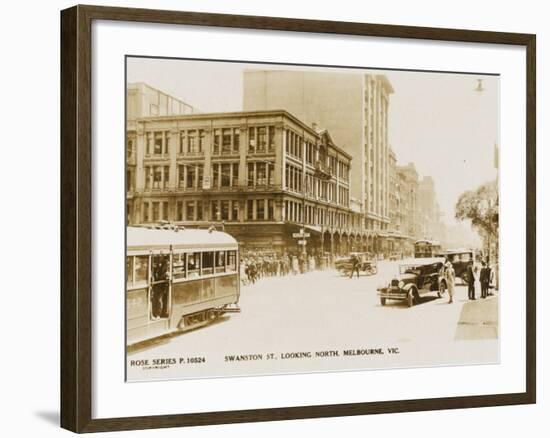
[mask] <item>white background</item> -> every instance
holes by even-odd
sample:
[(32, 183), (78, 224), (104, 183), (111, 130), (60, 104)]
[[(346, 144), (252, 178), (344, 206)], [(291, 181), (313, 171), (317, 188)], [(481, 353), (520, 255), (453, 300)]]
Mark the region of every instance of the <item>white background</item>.
[[(102, 418), (293, 406), (423, 398), (524, 392), (525, 378), (525, 295), (516, 292), (525, 288), (525, 233), (517, 231), (525, 229), (525, 64), (525, 50), (515, 47), (427, 42), (396, 39), (370, 39), (350, 37), (333, 37), (276, 32), (211, 29), (182, 26), (98, 22), (93, 27), (93, 107), (93, 242), (93, 313), (94, 367), (93, 418)], [(158, 382), (138, 385), (125, 383), (123, 373), (124, 353), (124, 302), (118, 292), (124, 290), (124, 259), (115, 255), (124, 253), (124, 228), (118, 219), (124, 217), (124, 155), (118, 145), (124, 144), (124, 90), (120, 83), (125, 74), (123, 61), (125, 53), (145, 55), (243, 59), (311, 64), (360, 65), (430, 70), (500, 72), (501, 128), (500, 133), (501, 197), (500, 231), (502, 236), (500, 267), (501, 352), (500, 363), (489, 366), (465, 366), (337, 373), (316, 373), (295, 375)], [(468, 357), (469, 362), (484, 361), (474, 351), (494, 348), (491, 342), (441, 346), (421, 343), (400, 346), (403, 367), (420, 357), (427, 363), (439, 364), (437, 357), (457, 358)], [(281, 348), (291, 348), (287, 340), (281, 340)]]
[[(3, 353), (0, 363), (3, 413), (0, 428), (14, 436), (35, 434), (45, 436), (67, 433), (57, 429), (59, 386), (58, 371), (59, 297), (59, 9), (70, 6), (70, 2), (52, 1), (43, 4), (39, 2), (12, 3), (4, 9), (2, 17), (2, 106), (2, 159), (1, 185), (4, 189), (2, 208), (2, 271), (4, 281), (1, 290), (9, 297), (21, 297), (21, 304), (3, 307), (2, 327)], [(434, 1), (395, 2), (389, 1), (370, 4), (342, 0), (324, 4), (301, 1), (255, 2), (192, 1), (118, 2), (114, 0), (106, 4), (115, 5), (354, 21), (467, 28), (538, 33), (538, 160), (539, 164), (538, 231), (538, 271), (544, 270), (542, 251), (546, 234), (542, 226), (544, 213), (542, 183), (544, 128), (544, 109), (549, 97), (544, 83), (545, 41), (550, 35), (547, 29), (547, 14), (537, 2), (525, 1), (508, 6), (500, 2), (469, 2), (440, 4)], [(530, 436), (542, 436), (547, 425), (542, 414), (549, 409), (546, 394), (548, 388), (542, 371), (548, 354), (541, 347), (548, 326), (540, 317), (548, 311), (543, 294), (543, 283), (539, 280), (538, 308), (539, 358), (539, 404), (535, 406), (507, 407), (361, 417), (208, 427), (180, 430), (132, 432), (125, 435), (172, 436), (244, 436), (260, 434), (264, 436), (311, 433), (329, 436), (342, 433), (423, 436), (511, 436), (531, 431)]]

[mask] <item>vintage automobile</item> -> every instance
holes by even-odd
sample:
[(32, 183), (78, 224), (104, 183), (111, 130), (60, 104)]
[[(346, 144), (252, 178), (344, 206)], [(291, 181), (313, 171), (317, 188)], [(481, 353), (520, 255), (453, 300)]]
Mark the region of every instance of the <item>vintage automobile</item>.
[(414, 254), (415, 258), (425, 258), (436, 257), (441, 251), (441, 245), (438, 241), (423, 239), (419, 239), (414, 244)]
[(455, 277), (460, 278), (465, 285), (468, 281), (467, 267), (470, 262), (476, 262), (476, 254), (474, 250), (470, 249), (450, 249), (437, 254), (438, 257), (444, 257), (448, 259), (451, 263), (455, 272)]
[(377, 267), (377, 263), (372, 254), (367, 252), (351, 252), (349, 257), (345, 257), (341, 258), (335, 260), (335, 268), (343, 275), (349, 276), (351, 274), (353, 265), (353, 258), (357, 257), (359, 261), (359, 269), (360, 273), (364, 273), (367, 275), (375, 275), (378, 271)]
[(445, 259), (441, 257), (434, 257), (432, 258), (416, 258), (401, 262), (399, 266), (399, 274), (390, 280), (389, 284), (378, 288), (378, 293), (380, 300), (382, 306), (386, 305), (387, 300), (394, 300), (405, 301), (409, 308), (418, 302), (421, 296), (435, 292), (440, 298), (446, 291), (447, 287), (445, 279), (441, 276), (443, 264)]

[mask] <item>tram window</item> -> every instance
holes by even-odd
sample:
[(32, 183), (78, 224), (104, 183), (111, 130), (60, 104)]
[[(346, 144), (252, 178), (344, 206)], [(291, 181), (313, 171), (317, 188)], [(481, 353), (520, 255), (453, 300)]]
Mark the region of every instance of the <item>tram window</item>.
[(464, 253), (460, 255), (460, 261), (465, 262), (467, 262), (471, 260), (472, 259), (470, 253)]
[(191, 277), (195, 277), (199, 275), (200, 271), (200, 263), (201, 259), (200, 257), (200, 253), (189, 253), (191, 254), (187, 254), (187, 268), (188, 276)]
[(147, 281), (148, 269), (148, 256), (134, 256), (134, 283), (142, 282)]
[(173, 273), (173, 278), (176, 279), (185, 278), (186, 274), (185, 269), (185, 256), (184, 252), (179, 254), (174, 254), (173, 257), (172, 267)]
[(214, 261), (214, 252), (205, 252), (203, 253), (202, 254), (202, 269), (203, 267), (202, 273), (207, 275), (213, 273)]
[(129, 285), (133, 283), (133, 256), (127, 256), (126, 259), (126, 268), (127, 280), (127, 284)]
[(225, 271), (225, 251), (219, 251), (215, 253), (216, 259), (216, 273), (223, 272)]
[(230, 271), (236, 271), (236, 251), (228, 251), (227, 270)]
[(152, 273), (154, 281), (163, 281), (167, 279), (167, 275), (169, 267), (169, 257), (165, 255), (159, 255), (157, 256), (153, 256), (153, 260)]

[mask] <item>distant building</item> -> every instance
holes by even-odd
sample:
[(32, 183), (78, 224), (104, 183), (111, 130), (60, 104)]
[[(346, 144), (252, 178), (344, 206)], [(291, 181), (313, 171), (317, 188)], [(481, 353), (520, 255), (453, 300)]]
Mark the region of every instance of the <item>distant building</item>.
[(400, 225), (400, 231), (405, 234), (413, 241), (421, 237), (421, 230), (420, 217), (418, 207), (418, 193), (419, 177), (413, 162), (403, 166), (397, 166), (397, 172), (399, 180), (399, 190), (398, 194), (400, 201), (400, 211), (399, 215), (401, 219)]
[(138, 118), (145, 117), (183, 115), (194, 114), (200, 112), (198, 109), (185, 102), (151, 86), (145, 83), (140, 82), (136, 83), (131, 83), (127, 84), (127, 120), (134, 120)]
[(396, 156), (391, 146), (389, 150), (388, 163), (389, 182), (388, 189), (388, 204), (390, 221), (385, 235), (385, 239), (382, 240), (382, 252), (389, 254), (405, 255), (408, 249), (412, 248), (412, 242), (413, 238), (408, 234), (406, 221), (407, 219), (406, 214), (411, 214), (410, 211), (406, 211), (403, 207), (405, 202), (410, 202), (410, 197), (407, 193), (402, 193), (402, 181), (400, 175), (398, 169)]
[[(298, 240), (306, 240), (308, 253), (331, 250), (335, 253), (347, 253), (351, 248), (366, 249), (368, 242), (362, 227), (360, 212), (352, 204), (350, 197), (351, 155), (338, 146), (328, 131), (306, 124), (285, 110), (205, 114), (150, 116), (128, 120), (127, 135), (130, 156), (135, 167), (135, 177), (128, 187), (127, 206), (128, 224), (144, 224), (167, 220), (191, 226), (209, 221), (224, 222), (226, 231), (236, 237), (245, 252), (299, 252), (303, 249)], [(309, 235), (306, 239), (295, 238), (303, 227)]]
[(345, 73), (277, 70), (249, 70), (244, 73), (244, 85), (243, 108), (248, 111), (257, 110), (284, 109), (290, 112), (309, 125), (316, 123), (328, 129), (337, 144), (353, 157), (352, 168), (351, 195), (361, 203), (365, 229), (374, 233), (376, 239), (384, 235), (390, 221), (389, 202), (389, 181), (388, 166), (389, 154), (388, 131), (388, 117), (389, 97), (394, 91), (386, 76), (358, 73)]
[[(135, 121), (141, 118), (163, 116), (188, 115), (189, 114), (201, 113), (198, 109), (183, 101), (151, 86), (145, 83), (138, 82), (136, 83), (128, 83), (126, 90), (126, 116), (128, 124), (128, 129), (135, 132)], [(126, 181), (127, 193), (131, 196), (128, 202), (131, 211), (133, 208), (133, 194), (136, 188), (136, 138), (135, 133), (127, 135), (126, 142)], [(160, 132), (152, 140), (154, 144), (152, 147), (157, 151), (163, 148), (166, 148), (168, 139), (165, 133)]]

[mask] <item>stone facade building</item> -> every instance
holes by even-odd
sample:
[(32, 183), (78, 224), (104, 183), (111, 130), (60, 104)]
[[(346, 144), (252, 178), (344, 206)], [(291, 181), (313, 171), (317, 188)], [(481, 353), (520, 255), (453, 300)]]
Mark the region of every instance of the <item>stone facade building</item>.
[(354, 247), (363, 250), (368, 243), (362, 225), (360, 213), (350, 206), (351, 165), (352, 157), (335, 143), (328, 131), (306, 124), (285, 110), (271, 111), (250, 111), (229, 113), (153, 116), (127, 120), (127, 137), (129, 173), (134, 168), (134, 173), (128, 175), (127, 217), (130, 224), (152, 223), (164, 220), (191, 225), (212, 222), (223, 222), (226, 230), (240, 241), (244, 251), (267, 252), (302, 251), (294, 235), (303, 228), (310, 235), (307, 239), (307, 252), (326, 251), (345, 253)]
[(386, 76), (348, 72), (337, 73), (331, 72), (277, 70), (250, 70), (245, 72), (243, 82), (244, 86), (243, 109), (251, 110), (285, 109), (309, 125), (316, 123), (328, 129), (337, 144), (353, 157), (351, 188), (351, 195), (359, 201), (364, 218), (364, 228), (376, 238), (384, 236), (390, 222), (389, 201), (389, 173), (388, 112), (390, 96), (394, 91)]

